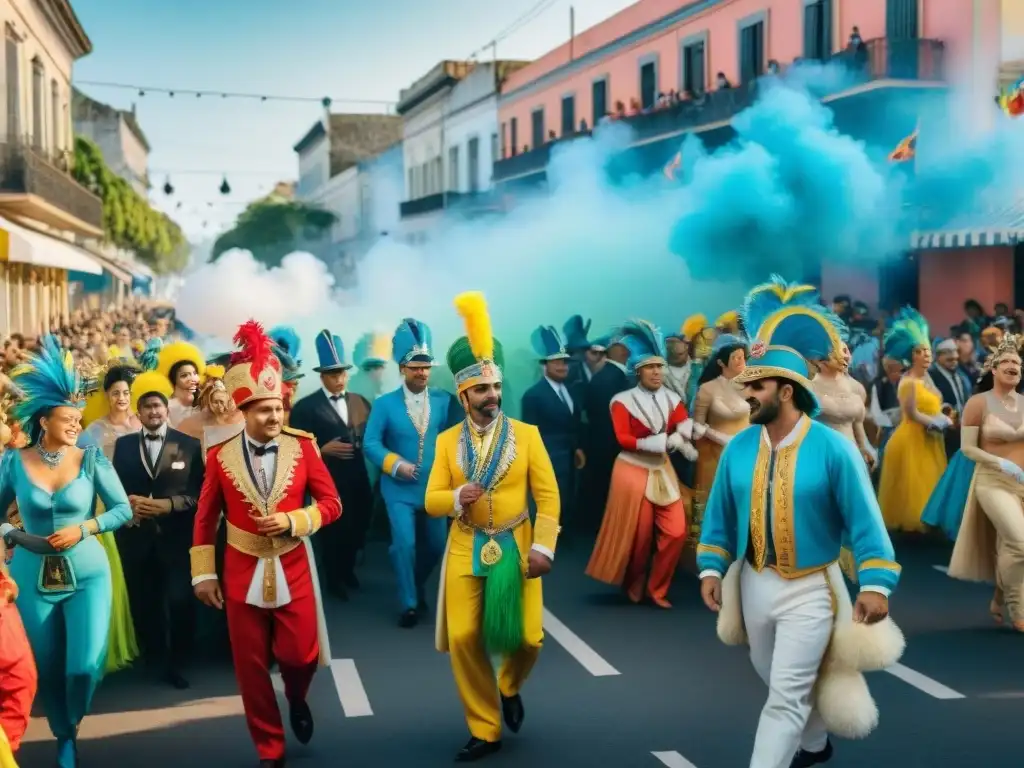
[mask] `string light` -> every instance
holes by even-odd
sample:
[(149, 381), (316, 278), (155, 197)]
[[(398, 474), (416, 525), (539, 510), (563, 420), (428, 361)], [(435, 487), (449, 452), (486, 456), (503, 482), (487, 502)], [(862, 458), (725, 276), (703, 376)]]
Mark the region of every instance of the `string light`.
[(267, 102), (318, 103), (328, 109), (332, 103), (376, 105), (381, 106), (393, 106), (397, 103), (392, 100), (299, 96), (291, 95), (277, 95), (211, 90), (202, 90), (182, 88), (166, 88), (114, 82), (79, 80), (76, 85), (136, 91), (139, 97), (155, 94), (165, 95), (173, 99), (177, 95), (189, 95), (197, 98), (208, 97), (224, 99), (240, 99)]

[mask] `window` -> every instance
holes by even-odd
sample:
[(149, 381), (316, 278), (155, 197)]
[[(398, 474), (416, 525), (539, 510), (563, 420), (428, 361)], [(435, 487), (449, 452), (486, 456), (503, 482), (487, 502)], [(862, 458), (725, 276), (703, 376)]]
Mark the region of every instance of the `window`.
[(686, 94), (698, 96), (706, 90), (706, 75), (705, 60), (706, 52), (705, 40), (703, 38), (684, 45), (682, 53), (682, 91)]
[(407, 172), (407, 185), (408, 187), (406, 197), (407, 200), (415, 199), (415, 168), (410, 168)]
[(831, 0), (807, 0), (804, 9), (804, 58), (811, 60), (826, 60), (832, 52), (831, 37), (832, 24), (831, 19)]
[(433, 174), (434, 184), (430, 190), (430, 194), (440, 194), (443, 190), (443, 161), (440, 155), (433, 160), (434, 173)]
[(596, 127), (608, 112), (607, 95), (608, 82), (606, 77), (596, 81), (592, 85), (592, 126)]
[(498, 134), (494, 132), (491, 137), (491, 152), (489, 162), (491, 165), (499, 159), (498, 149), (499, 151)]
[(473, 137), (468, 142), (467, 147), (468, 179), (468, 192), (477, 192), (479, 189), (479, 137)]
[(765, 25), (763, 15), (756, 21), (751, 22), (741, 27), (740, 36), (740, 73), (741, 83), (746, 84), (754, 81), (764, 73), (765, 56), (764, 39)]
[(449, 147), (448, 170), (448, 178), (447, 191), (460, 192), (459, 146)]
[(59, 101), (59, 88), (56, 79), (51, 79), (51, 120), (52, 122), (51, 145), (53, 152), (56, 155), (63, 149), (61, 125), (60, 121), (62, 114)]
[(532, 136), (531, 147), (535, 149), (545, 145), (545, 130), (544, 111), (542, 107), (533, 111), (531, 115), (531, 134)]
[[(508, 147), (508, 124), (503, 122), (501, 125), (501, 153), (500, 158), (503, 159), (509, 156)], [(499, 156), (495, 153), (493, 159), (496, 162)]]
[(572, 135), (575, 131), (575, 95), (569, 95), (562, 98), (561, 113), (561, 134), (563, 137)]
[(918, 29), (919, 25), (917, 0), (886, 0), (886, 37), (890, 40), (913, 40), (918, 38)]
[(518, 125), (517, 118), (513, 117), (510, 121), (510, 146), (511, 150), (510, 155), (513, 156), (519, 152), (517, 130)]
[(44, 125), (44, 92), (45, 74), (41, 60), (37, 57), (32, 59), (32, 101), (33, 123), (32, 142), (37, 149), (41, 149), (45, 146)]
[(5, 30), (6, 95), (7, 99), (7, 140), (11, 142), (19, 141), (21, 132), (21, 109), (19, 84), (20, 80), (19, 53), (19, 45), (18, 40), (12, 28), (8, 25)]
[(654, 107), (657, 97), (657, 63), (654, 59), (641, 64), (640, 69), (640, 95), (642, 108), (646, 110)]

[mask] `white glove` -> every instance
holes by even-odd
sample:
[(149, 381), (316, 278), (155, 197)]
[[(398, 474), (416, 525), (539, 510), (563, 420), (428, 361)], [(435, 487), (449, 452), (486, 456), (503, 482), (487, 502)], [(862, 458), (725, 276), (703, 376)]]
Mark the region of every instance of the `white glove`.
[(684, 458), (690, 461), (696, 461), (698, 457), (698, 451), (691, 443), (684, 443), (681, 452)]
[(1019, 483), (1024, 484), (1024, 469), (1023, 469), (1014, 463), (1006, 459), (998, 459), (999, 469)]
[(710, 428), (706, 430), (705, 436), (721, 446), (725, 447), (732, 438), (732, 436)]
[(682, 436), (685, 440), (690, 441), (694, 439), (693, 434), (695, 425), (692, 419), (688, 418), (677, 428), (677, 433)]
[(667, 449), (670, 451), (682, 451), (685, 445), (685, 441), (681, 435), (677, 433), (670, 434), (667, 439)]
[(702, 423), (694, 423), (691, 428), (692, 438), (694, 440), (702, 438), (705, 434), (707, 430), (707, 425)]
[(866, 442), (861, 446), (861, 450), (870, 456), (873, 462), (877, 463), (878, 459), (878, 455), (877, 451), (873, 445), (872, 446), (870, 442)]
[(928, 428), (937, 431), (943, 431), (952, 426), (952, 420), (944, 414), (939, 414), (933, 417), (932, 417)]

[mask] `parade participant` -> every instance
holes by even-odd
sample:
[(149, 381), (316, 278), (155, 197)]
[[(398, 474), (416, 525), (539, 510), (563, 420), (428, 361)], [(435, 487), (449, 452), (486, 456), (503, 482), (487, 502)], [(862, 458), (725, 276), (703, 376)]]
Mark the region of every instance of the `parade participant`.
[[(686, 408), (678, 394), (663, 386), (665, 359), (664, 340), (659, 330), (645, 320), (633, 320), (623, 326), (621, 340), (629, 350), (629, 368), (637, 376), (638, 386), (615, 395), (609, 408), (620, 450), (612, 472), (608, 500), (600, 530), (586, 572), (589, 576), (605, 583), (622, 586), (632, 603), (639, 603), (645, 596), (660, 608), (670, 608), (667, 593), (685, 543), (686, 514), (677, 476), (668, 458), (668, 452), (680, 451), (696, 459), (696, 452), (679, 433), (687, 419)], [(655, 551), (648, 578), (647, 569), (653, 543)]]
[(583, 450), (582, 391), (586, 384), (580, 380), (574, 386), (568, 383), (571, 362), (567, 350), (554, 326), (541, 326), (531, 335), (531, 344), (543, 370), (543, 378), (526, 391), (522, 399), (522, 421), (538, 428), (555, 471), (561, 503), (560, 518), (563, 528), (570, 526), (578, 528), (579, 523), (574, 514), (577, 471), (585, 467), (585, 454)]
[(274, 351), (282, 366), (282, 392), (285, 411), (285, 425), (290, 424), (290, 416), (299, 382), (305, 376), (301, 371), (302, 363), (299, 357), (301, 346), (301, 341), (296, 331), (289, 326), (276, 326), (268, 334), (275, 344)]
[(163, 345), (158, 354), (157, 370), (165, 376), (173, 387), (173, 396), (170, 401), (169, 410), (169, 425), (175, 428), (194, 413), (200, 383), (205, 370), (205, 360), (199, 349), (186, 341), (175, 341)]
[[(732, 438), (749, 425), (750, 407), (736, 384), (737, 378), (746, 366), (750, 348), (746, 339), (729, 333), (721, 333), (714, 341), (706, 365), (700, 375), (697, 392), (692, 409), (692, 436), (697, 452), (692, 506), (690, 510), (689, 531), (690, 552), (694, 551), (699, 540), (704, 510), (715, 479), (722, 454)], [(687, 559), (688, 566), (693, 566), (694, 560)]]
[(392, 355), (392, 340), (390, 336), (379, 332), (370, 332), (360, 337), (353, 349), (353, 361), (356, 371), (349, 382), (348, 391), (360, 395), (372, 404), (387, 388), (385, 381)]
[[(22, 525), (29, 536), (45, 537), (54, 552), (42, 555), (22, 548), (14, 557), (9, 570), (20, 591), (19, 610), (38, 665), (40, 698), (51, 729), (57, 740), (57, 765), (61, 768), (76, 768), (78, 730), (104, 672), (112, 610), (111, 562), (96, 535), (117, 529), (132, 519), (128, 499), (109, 461), (96, 446), (79, 449), (82, 389), (70, 353), (62, 352), (54, 336), (44, 336), (38, 353), (12, 373), (12, 380), (25, 396), (12, 410), (29, 436), (29, 448), (5, 452), (0, 467), (0, 509), (6, 511), (16, 499)], [(94, 516), (94, 502), (98, 494), (106, 510)], [(54, 531), (56, 520), (63, 526)]]
[[(690, 379), (694, 375), (696, 358), (692, 353), (692, 342), (707, 325), (706, 316), (698, 314), (687, 318), (682, 325), (678, 334), (667, 336), (666, 341), (668, 356), (665, 372), (665, 385), (679, 396), (689, 408)], [(701, 375), (698, 370), (696, 376)]]
[(563, 328), (566, 350), (570, 357), (569, 364), (569, 370), (566, 381), (567, 386), (572, 386), (578, 383), (589, 383), (604, 361), (606, 347), (600, 340), (590, 341), (588, 336), (592, 323), (591, 319), (584, 321), (580, 315), (574, 315), (564, 323)]
[[(282, 427), (283, 412), (280, 363), (273, 354), (272, 343), (258, 323), (249, 320), (233, 337), (238, 347), (224, 380), (235, 404), (245, 415), (245, 431), (210, 450), (195, 522), (191, 560), (192, 583), (197, 597), (206, 605), (226, 611), (234, 666), (249, 729), (263, 768), (282, 768), (285, 764), (285, 736), (268, 665), (275, 659), (284, 684), (292, 729), (300, 743), (308, 743), (313, 733), (313, 719), (306, 697), (318, 662), (327, 667), (330, 657), (316, 571), (307, 537), (339, 518), (341, 506), (329, 474), (310, 435)], [(223, 592), (215, 566), (215, 539), (222, 510), (227, 528), (227, 548), (223, 570)]]
[(381, 471), (381, 490), (388, 514), (392, 539), (389, 552), (398, 582), (400, 612), (399, 625), (404, 628), (413, 628), (426, 608), (424, 584), (443, 554), (447, 532), (445, 521), (427, 516), (424, 510), (426, 485), (433, 464), (437, 435), (462, 418), (461, 409), (451, 394), (428, 386), (434, 362), (431, 330), (425, 323), (406, 317), (396, 330), (392, 342), (393, 356), (405, 381), (400, 388), (380, 397), (371, 410), (364, 438), (366, 458)]
[[(513, 733), (520, 731), (525, 713), (520, 691), (538, 657), (543, 639), (543, 604), (540, 578), (551, 570), (559, 528), (559, 494), (554, 472), (537, 428), (508, 418), (502, 410), (502, 349), (493, 335), (484, 295), (473, 292), (459, 295), (454, 302), (464, 321), (467, 335), (457, 340), (448, 350), (446, 362), (455, 375), (459, 400), (465, 411), (463, 422), (439, 435), (426, 493), (426, 513), (439, 518), (453, 517), (440, 580), (435, 638), (437, 651), (448, 652), (471, 737), (455, 759), (460, 762), (475, 761), (501, 749), (501, 718)], [(501, 655), (504, 659), (496, 678), (489, 654)], [(527, 492), (537, 504), (536, 521), (531, 525)]]
[(117, 438), (111, 460), (132, 505), (133, 522), (116, 533), (118, 549), (124, 566), (132, 614), (145, 660), (165, 682), (179, 691), (190, 686), (182, 672), (189, 658), (195, 625), (195, 607), (189, 587), (189, 551), (198, 497), (202, 486), (204, 464), (201, 444), (197, 439), (168, 426), (168, 403), (174, 391), (166, 377), (155, 370), (138, 375), (131, 385), (131, 407), (143, 423), (140, 431)]
[(930, 378), (940, 395), (945, 412), (954, 420), (953, 427), (944, 431), (944, 440), (947, 459), (951, 458), (960, 448), (960, 433), (956, 423), (972, 393), (972, 383), (964, 372), (959, 368), (956, 341), (952, 339), (946, 339), (935, 345), (935, 362), (929, 370)]
[(864, 426), (867, 395), (862, 385), (848, 373), (852, 356), (848, 345), (843, 343), (841, 358), (812, 361), (817, 366), (817, 372), (811, 382), (812, 390), (819, 402), (820, 410), (816, 419), (839, 432), (858, 448), (869, 469), (873, 469), (877, 459), (877, 453), (867, 438)]
[(328, 528), (316, 540), (324, 561), (326, 582), (330, 591), (340, 599), (348, 599), (347, 589), (360, 587), (355, 572), (357, 555), (364, 545), (373, 506), (373, 495), (363, 451), (364, 432), (370, 413), (370, 404), (366, 398), (348, 390), (348, 376), (353, 366), (347, 362), (341, 338), (324, 329), (315, 340), (319, 365), (312, 370), (320, 374), (321, 388), (297, 401), (292, 410), (290, 426), (314, 435), (346, 512), (339, 524)]
[(920, 532), (925, 529), (921, 517), (925, 506), (947, 465), (942, 432), (952, 425), (952, 420), (942, 412), (941, 396), (927, 373), (932, 361), (931, 345), (927, 323), (917, 311), (906, 307), (897, 317), (884, 339), (885, 355), (901, 362), (907, 369), (897, 389), (903, 417), (886, 445), (878, 491), (878, 501), (889, 530)]
[[(1021, 501), (1024, 489), (1024, 398), (1016, 390), (1021, 381), (1020, 338), (1006, 334), (985, 362), (991, 376), (992, 386), (969, 399), (964, 410), (961, 433), (963, 455), (975, 463), (976, 467), (948, 570), (948, 576), (962, 580), (995, 582), (1002, 587), (1002, 595), (1014, 629), (1024, 633), (1024, 506)], [(997, 623), (1003, 623), (1004, 608), (998, 592), (990, 605), (990, 612)]]
[[(750, 365), (737, 377), (751, 403), (752, 427), (737, 434), (724, 454), (705, 514), (698, 554), (702, 598), (709, 609), (719, 613), (719, 636), (729, 644), (749, 643), (751, 661), (770, 692), (761, 712), (750, 768), (801, 768), (827, 762), (834, 752), (828, 733), (863, 738), (877, 723), (877, 711), (861, 674), (869, 659), (885, 665), (895, 663), (902, 651), (902, 637), (890, 621), (868, 631), (865, 627), (882, 621), (888, 615), (888, 595), (896, 586), (900, 572), (861, 456), (847, 438), (813, 420), (819, 406), (808, 379), (812, 361), (840, 357), (839, 319), (824, 306), (789, 305), (798, 288), (776, 278), (748, 294), (743, 311), (745, 328), (757, 330)], [(852, 606), (836, 562), (844, 535), (849, 538), (859, 570), (860, 593)]]
[(204, 382), (199, 391), (197, 401), (198, 411), (180, 423), (177, 430), (199, 440), (202, 447), (202, 455), (204, 462), (209, 449), (240, 433), (244, 427), (244, 415), (235, 406), (224, 382), (226, 370), (223, 364), (207, 362), (204, 377)]
[(581, 523), (588, 529), (596, 532), (600, 526), (608, 498), (609, 482), (620, 447), (611, 418), (611, 402), (616, 395), (630, 388), (631, 384), (627, 368), (629, 350), (621, 341), (621, 333), (617, 331), (605, 338), (606, 344), (606, 362), (594, 376), (586, 388), (584, 398), (584, 412), (587, 423), (587, 430), (585, 446), (586, 464), (583, 471), (583, 489), (581, 493)]
[(722, 335), (727, 335), (738, 336), (742, 334), (741, 323), (741, 318), (739, 312), (735, 310), (729, 310), (718, 317), (715, 322), (715, 330)]

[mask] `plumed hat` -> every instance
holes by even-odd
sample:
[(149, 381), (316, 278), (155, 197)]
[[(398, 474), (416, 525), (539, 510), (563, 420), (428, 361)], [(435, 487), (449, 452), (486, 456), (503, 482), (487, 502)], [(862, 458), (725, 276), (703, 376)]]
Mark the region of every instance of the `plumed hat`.
[(588, 340), (588, 336), (592, 321), (583, 319), (581, 315), (573, 315), (563, 324), (563, 331), (565, 339), (565, 347), (571, 351), (579, 351), (588, 349), (594, 346)]
[(283, 399), (282, 388), (282, 370), (280, 361), (273, 351), (274, 344), (258, 322), (251, 320), (241, 325), (233, 339), (238, 348), (232, 356), (224, 377), (224, 383), (237, 408), (264, 399)]
[(386, 365), (392, 359), (392, 338), (384, 334), (377, 332), (369, 332), (361, 336), (355, 346), (353, 353), (353, 363), (362, 370)]
[(544, 362), (567, 359), (571, 356), (566, 352), (566, 346), (563, 342), (557, 330), (552, 326), (539, 326), (531, 335), (531, 344), (539, 359)]
[(163, 345), (158, 351), (156, 369), (170, 380), (172, 369), (182, 363), (188, 363), (195, 367), (201, 378), (205, 371), (205, 358), (199, 349), (190, 343), (183, 341), (176, 341)]
[(456, 340), (449, 349), (446, 356), (447, 364), (454, 376), (459, 394), (479, 384), (501, 382), (504, 357), (500, 343), (494, 338), (486, 299), (481, 292), (467, 292), (455, 297), (454, 304), (464, 323), (466, 335)]
[(412, 318), (404, 318), (395, 331), (392, 340), (392, 358), (399, 365), (415, 364), (424, 365), (433, 365), (434, 361), (432, 345), (432, 334), (430, 328), (424, 323)]
[(624, 324), (620, 341), (629, 351), (628, 368), (634, 371), (639, 368), (648, 365), (664, 365), (666, 361), (665, 340), (660, 330), (648, 321), (640, 319), (633, 319)]

